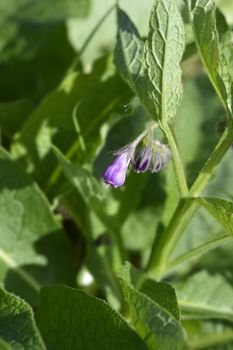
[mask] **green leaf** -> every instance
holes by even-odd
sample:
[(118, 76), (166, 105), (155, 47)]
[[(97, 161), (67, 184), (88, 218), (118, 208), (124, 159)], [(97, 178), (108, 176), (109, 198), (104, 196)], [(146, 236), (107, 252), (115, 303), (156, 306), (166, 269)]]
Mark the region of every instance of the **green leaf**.
[(221, 38), (220, 45), (221, 51), (224, 56), (226, 65), (227, 65), (229, 74), (231, 78), (231, 81), (233, 81), (233, 47), (232, 43), (233, 35), (233, 31), (229, 29), (225, 31)]
[(127, 324), (121, 316), (106, 303), (96, 298), (89, 296), (85, 293), (79, 290), (72, 289), (64, 286), (44, 287), (41, 292), (41, 298), (38, 318), (38, 322), (40, 330), (48, 349), (67, 350), (79, 349), (126, 350), (132, 349), (139, 350), (147, 350), (146, 346), (140, 338)]
[(18, 131), (19, 131), (25, 121), (31, 112), (32, 110), (32, 105), (29, 100), (22, 99), (6, 103), (0, 103), (0, 125), (2, 133), (8, 137), (10, 140), (14, 134)]
[(71, 163), (56, 147), (53, 147), (53, 150), (57, 158), (62, 169), (67, 177), (74, 186), (78, 190), (86, 204), (95, 211), (101, 213), (103, 208), (105, 197), (105, 192), (101, 186), (91, 173), (87, 170), (83, 168), (78, 164)]
[(10, 37), (5, 43), (0, 34), (1, 55), (0, 58), (0, 101), (8, 101), (22, 99), (27, 99), (32, 100), (37, 105), (44, 95), (56, 87), (64, 77), (69, 66), (76, 54), (68, 40), (66, 28), (63, 23), (45, 24), (36, 24), (29, 21), (18, 26), (14, 20), (9, 21), (11, 25), (9, 29), (4, 21), (1, 29), (1, 19), (0, 21), (0, 33), (6, 34), (9, 30)]
[(156, 303), (168, 311), (169, 311), (172, 316), (179, 321), (180, 319), (180, 312), (176, 297), (175, 291), (173, 287), (167, 283), (163, 282), (157, 282), (151, 279), (147, 279), (142, 285), (143, 286), (139, 290), (144, 294), (148, 296)]
[(230, 115), (232, 114), (232, 95), (231, 97), (232, 81), (227, 68), (227, 63), (220, 49), (219, 42), (219, 36), (216, 25), (216, 7), (214, 1), (199, 0), (196, 5), (193, 12), (193, 28), (196, 44), (202, 60), (211, 81), (217, 93), (225, 108)]
[(117, 10), (118, 29), (117, 34), (117, 41), (114, 56), (114, 60), (119, 72), (124, 80), (129, 84), (131, 88), (142, 101), (143, 103), (145, 86), (144, 78), (143, 53), (144, 43), (139, 34), (136, 28), (130, 19), (124, 11), (119, 8)]
[(1, 337), (0, 339), (0, 350), (12, 350), (12, 347), (8, 344), (10, 343), (6, 343)]
[[(138, 272), (134, 270), (131, 270), (126, 266), (120, 274), (120, 278), (126, 300), (129, 305), (132, 322), (135, 328), (147, 345), (150, 350), (166, 350), (175, 349), (179, 350), (188, 349), (185, 335), (181, 326), (174, 316), (163, 307), (157, 303), (158, 301), (164, 305), (165, 300), (162, 296), (158, 297), (151, 289), (151, 283), (150, 288), (146, 284), (145, 289), (150, 296), (136, 290), (133, 285), (138, 278)], [(164, 286), (160, 285), (160, 286), (164, 291)], [(156, 303), (153, 299), (157, 301)]]
[(174, 117), (177, 109), (181, 101), (182, 95), (181, 70), (179, 65), (183, 55), (185, 42), (183, 21), (177, 7), (177, 2), (174, 0), (156, 0), (151, 14), (148, 38), (145, 44), (145, 54), (146, 76), (149, 83), (147, 87), (147, 103), (153, 117), (161, 122), (165, 122)]
[(186, 320), (182, 322), (187, 332), (190, 346), (191, 346), (191, 349), (226, 350), (231, 350), (233, 345), (233, 329), (231, 325), (225, 322), (216, 321), (216, 320), (211, 321), (205, 320)]
[(233, 322), (233, 288), (220, 274), (213, 275), (209, 275), (205, 270), (190, 277), (186, 280), (175, 285), (178, 299), (178, 303), (181, 308), (181, 312), (182, 318), (218, 318), (227, 320)]
[[(72, 164), (60, 153), (58, 149), (54, 148), (54, 151), (61, 167), (66, 177), (77, 190), (81, 196), (87, 207), (86, 216), (88, 221), (84, 230), (87, 237), (87, 253), (86, 260), (87, 266), (98, 282), (101, 288), (105, 290), (110, 287), (117, 298), (121, 299), (121, 292), (118, 283), (114, 274), (114, 270), (118, 269), (124, 254), (121, 240), (120, 223), (117, 219), (117, 213), (118, 207), (117, 203), (109, 194), (101, 185), (92, 174), (77, 164)], [(94, 244), (94, 240), (95, 240), (91, 223), (90, 210), (93, 211), (100, 221), (104, 226), (104, 230), (103, 233), (109, 232), (110, 236), (110, 240), (113, 244), (109, 247), (101, 247), (97, 249)]]
[(4, 283), (7, 289), (20, 295), (34, 303), (36, 302), (37, 294), (41, 284), (46, 283), (61, 282), (74, 285), (75, 277), (74, 255), (70, 244), (60, 226), (53, 216), (48, 203), (46, 199), (39, 189), (24, 172), (16, 162), (10, 159), (9, 155), (2, 149), (0, 149), (0, 255), (0, 282)]
[[(91, 31), (98, 26), (98, 24), (101, 20), (101, 26), (95, 32), (95, 36), (90, 45), (86, 46), (84, 52), (82, 52), (82, 61), (86, 64), (91, 65), (97, 58), (101, 56), (103, 52), (102, 48), (104, 47), (109, 52), (114, 49), (115, 39), (116, 34), (115, 15), (116, 3), (111, 0), (101, 0), (101, 2), (92, 1), (92, 7), (88, 16), (84, 19), (74, 19), (68, 23), (69, 37), (72, 43), (73, 47), (75, 47), (77, 51), (80, 51), (88, 38)], [(121, 1), (120, 4), (123, 9), (133, 21), (141, 34), (142, 37), (146, 36), (149, 17), (151, 8), (153, 4), (153, 0), (147, 0), (146, 4), (140, 0), (134, 0), (133, 4), (127, 1)], [(106, 14), (108, 14), (106, 18)]]
[(7, 18), (10, 21), (13, 17), (15, 21), (20, 22), (24, 21), (37, 22), (60, 21), (64, 20), (70, 17), (83, 17), (88, 14), (89, 9), (90, 5), (90, 0), (69, 0), (65, 1), (61, 0), (57, 0), (56, 6), (54, 9), (52, 0), (41, 0), (40, 2), (36, 2), (29, 0), (20, 0), (16, 3), (12, 0), (2, 0), (0, 6), (0, 10), (3, 15), (0, 20)]
[(233, 203), (219, 198), (198, 198), (194, 200), (197, 201), (204, 207), (215, 217), (217, 221), (223, 225), (228, 233), (233, 236)]
[[(51, 149), (52, 143), (56, 146), (70, 158), (78, 159), (80, 164), (91, 162), (99, 145), (101, 140), (100, 129), (109, 117), (110, 113), (118, 107), (125, 99), (129, 92), (127, 85), (115, 73), (114, 66), (112, 71), (108, 66), (111, 65), (109, 56), (103, 56), (95, 65), (92, 72), (88, 74), (74, 73), (68, 75), (57, 89), (49, 94), (34, 111), (28, 119), (13, 146), (13, 151), (14, 156), (22, 161), (26, 167), (33, 170), (33, 176), (43, 188), (44, 186), (48, 192), (56, 183), (60, 173), (57, 166), (57, 162)], [(74, 126), (74, 118), (76, 119), (80, 131), (78, 136)], [(93, 105), (95, 108), (93, 112)]]
[(0, 349), (6, 350), (11, 349), (43, 350), (45, 349), (42, 339), (36, 326), (32, 310), (28, 304), (20, 298), (13, 295), (9, 293), (2, 289), (0, 289)]
[(156, 282), (155, 280), (149, 279), (147, 277), (143, 272), (135, 268), (131, 264), (127, 262), (121, 269), (118, 274), (120, 278), (133, 286), (137, 289), (139, 288), (141, 292), (151, 298), (155, 303), (159, 305), (164, 309), (168, 311), (173, 317), (179, 321), (180, 317), (180, 313), (178, 304), (176, 298), (175, 290), (170, 284), (163, 282)]

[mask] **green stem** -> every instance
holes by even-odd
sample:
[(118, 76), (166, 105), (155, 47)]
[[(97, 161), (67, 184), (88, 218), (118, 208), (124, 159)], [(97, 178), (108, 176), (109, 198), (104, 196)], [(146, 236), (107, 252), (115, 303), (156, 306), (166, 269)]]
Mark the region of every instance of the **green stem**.
[(233, 124), (230, 124), (228, 128), (227, 127), (225, 131), (207, 162), (206, 163), (203, 168), (190, 190), (191, 194), (193, 197), (197, 196), (201, 193), (212, 176), (215, 169), (218, 165), (229, 148), (233, 142)]
[[(198, 204), (190, 199), (181, 199), (181, 200), (176, 209), (170, 222), (163, 233), (161, 239), (157, 244), (153, 246), (149, 263), (147, 269), (148, 273), (159, 279), (166, 272), (168, 259), (184, 230), (186, 228), (195, 212), (199, 208)], [(233, 128), (231, 123), (222, 136), (213, 152), (191, 188), (191, 196), (198, 196), (203, 190), (212, 176), (213, 172), (229, 148), (233, 141)]]
[(162, 127), (161, 128), (164, 132), (168, 140), (170, 148), (171, 148), (173, 155), (173, 163), (177, 181), (177, 184), (182, 198), (185, 198), (190, 196), (189, 191), (187, 184), (185, 173), (184, 171), (182, 159), (181, 159), (177, 144), (175, 132), (172, 126), (167, 125), (169, 124), (164, 124), (160, 126)]
[(150, 275), (159, 280), (166, 270), (168, 258), (180, 237), (182, 233), (190, 221), (193, 215), (198, 208), (198, 204), (191, 200), (183, 199), (179, 203), (168, 226), (167, 226), (162, 234), (161, 239), (153, 246), (147, 270)]
[(230, 236), (227, 234), (218, 237), (210, 241), (208, 241), (195, 248), (192, 249), (186, 253), (183, 254), (179, 256), (175, 259), (170, 262), (168, 262), (166, 271), (169, 271), (174, 269), (181, 264), (188, 261), (196, 258), (212, 250), (229, 241), (233, 240), (232, 236)]

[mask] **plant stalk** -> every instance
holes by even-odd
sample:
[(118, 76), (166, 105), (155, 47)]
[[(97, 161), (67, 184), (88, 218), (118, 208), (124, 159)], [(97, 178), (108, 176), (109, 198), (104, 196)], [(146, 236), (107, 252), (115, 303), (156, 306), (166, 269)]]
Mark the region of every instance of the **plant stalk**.
[(153, 246), (150, 259), (147, 268), (148, 273), (159, 280), (166, 272), (168, 259), (183, 232), (189, 223), (192, 217), (199, 207), (199, 204), (192, 200), (192, 197), (198, 197), (208, 183), (215, 169), (233, 142), (233, 124), (231, 123), (224, 132), (213, 152), (204, 166), (191, 188), (189, 198), (181, 199), (176, 209), (170, 222), (163, 232), (161, 240), (159, 241), (157, 245)]
[(177, 183), (181, 197), (182, 198), (186, 198), (190, 196), (188, 187), (187, 183), (184, 169), (182, 160), (180, 156), (180, 153), (178, 149), (176, 137), (175, 132), (173, 126), (164, 123), (161, 127), (161, 128), (165, 134), (168, 140), (170, 148), (171, 148), (173, 156), (173, 163), (177, 181)]

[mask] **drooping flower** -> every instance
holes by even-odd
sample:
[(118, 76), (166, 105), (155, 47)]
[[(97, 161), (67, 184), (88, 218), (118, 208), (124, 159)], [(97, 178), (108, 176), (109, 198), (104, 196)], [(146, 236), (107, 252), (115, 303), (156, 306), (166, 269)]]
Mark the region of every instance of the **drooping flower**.
[[(137, 137), (132, 143), (125, 146), (114, 153), (115, 157), (114, 161), (106, 168), (103, 174), (103, 178), (105, 183), (114, 187), (117, 188), (123, 185), (125, 181), (127, 170), (132, 162), (132, 167), (137, 173), (141, 173), (146, 172), (149, 168), (152, 173), (158, 172), (167, 164), (168, 160), (172, 157), (172, 153), (168, 145), (162, 144), (158, 141), (153, 141), (153, 128), (157, 125), (153, 125), (153, 126), (146, 130)], [(134, 154), (139, 143), (143, 142), (143, 147), (139, 151), (135, 158)]]
[(121, 186), (124, 184), (127, 170), (130, 164), (130, 163), (134, 158), (134, 153), (137, 146), (147, 133), (147, 131), (143, 131), (132, 143), (127, 145), (115, 152), (113, 153), (116, 157), (114, 161), (106, 168), (103, 174), (103, 178), (105, 183), (112, 186), (116, 188)]
[(119, 154), (115, 159), (112, 164), (109, 165), (105, 170), (103, 174), (103, 178), (105, 183), (114, 187), (115, 188), (122, 186), (125, 182), (126, 172), (130, 163), (131, 159), (129, 152), (125, 151), (125, 152)]

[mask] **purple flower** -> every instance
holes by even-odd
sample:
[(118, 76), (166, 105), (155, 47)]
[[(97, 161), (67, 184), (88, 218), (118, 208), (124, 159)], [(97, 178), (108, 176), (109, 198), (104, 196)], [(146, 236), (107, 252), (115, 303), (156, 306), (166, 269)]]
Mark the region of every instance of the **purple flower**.
[(114, 187), (115, 188), (119, 187), (123, 185), (125, 181), (126, 173), (128, 167), (131, 160), (131, 156), (127, 150), (122, 153), (119, 154), (113, 162), (113, 163), (108, 166), (105, 170), (103, 174), (103, 178), (105, 183)]
[(135, 165), (135, 169), (137, 173), (139, 173), (147, 171), (150, 166), (151, 161), (152, 157), (152, 145), (151, 143), (146, 147), (142, 148), (139, 152), (136, 158)]
[[(153, 126), (146, 130), (141, 133), (133, 142), (125, 146), (114, 153), (115, 158), (113, 162), (106, 168), (103, 174), (103, 178), (105, 183), (114, 187), (117, 188), (123, 185), (125, 181), (127, 170), (132, 160), (134, 170), (138, 173), (142, 173), (147, 171), (149, 168), (153, 173), (159, 171), (167, 164), (168, 160), (172, 157), (172, 153), (168, 145), (161, 144), (159, 141), (154, 141), (153, 136), (153, 128), (157, 126), (155, 123)], [(140, 150), (134, 158), (135, 151), (139, 143), (141, 143), (144, 145)]]

